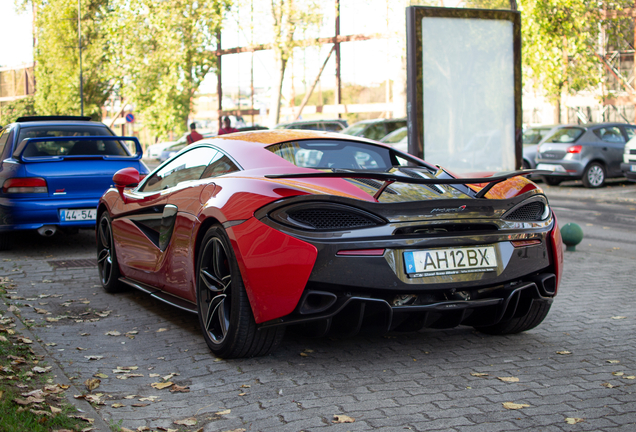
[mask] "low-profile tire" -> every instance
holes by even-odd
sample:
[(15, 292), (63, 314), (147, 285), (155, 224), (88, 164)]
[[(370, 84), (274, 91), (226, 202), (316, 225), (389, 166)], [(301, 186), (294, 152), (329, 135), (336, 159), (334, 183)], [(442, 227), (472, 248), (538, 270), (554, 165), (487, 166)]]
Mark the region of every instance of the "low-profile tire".
[(113, 238), (112, 229), (112, 223), (110, 218), (108, 212), (104, 212), (100, 217), (96, 229), (97, 258), (97, 262), (101, 283), (104, 290), (109, 293), (114, 293), (124, 291), (126, 286), (119, 281), (120, 276), (121, 276), (117, 260)]
[(231, 244), (223, 228), (217, 224), (209, 228), (202, 240), (197, 263), (197, 307), (199, 319), (205, 341), (210, 349), (219, 358), (237, 358), (267, 355), (279, 345), (284, 335), (285, 327), (277, 327), (266, 329), (257, 329), (254, 317)]
[(542, 178), (544, 183), (545, 183), (550, 186), (558, 186), (564, 180), (560, 178), (552, 176), (543, 176)]
[(12, 233), (6, 232), (0, 232), (0, 251), (10, 250), (12, 248), (13, 244), (13, 238)]
[(582, 179), (583, 185), (587, 188), (599, 188), (605, 185), (606, 173), (605, 167), (601, 164), (597, 162), (592, 162), (584, 170)]
[(494, 325), (481, 327), (475, 326), (475, 329), (483, 333), (494, 335), (514, 334), (529, 330), (539, 325), (546, 317), (551, 307), (551, 303), (540, 301), (533, 301), (530, 307), (528, 314), (522, 317), (511, 319)]

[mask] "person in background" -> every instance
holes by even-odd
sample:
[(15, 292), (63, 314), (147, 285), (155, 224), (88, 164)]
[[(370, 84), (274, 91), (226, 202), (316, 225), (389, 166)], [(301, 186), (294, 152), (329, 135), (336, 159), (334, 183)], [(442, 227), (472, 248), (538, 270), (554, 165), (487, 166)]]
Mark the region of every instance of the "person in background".
[(231, 133), (238, 132), (238, 129), (232, 127), (230, 118), (226, 116), (226, 117), (223, 118), (223, 128), (219, 129), (218, 134), (218, 135), (222, 135)]
[(191, 132), (186, 136), (186, 140), (188, 144), (191, 144), (204, 138), (203, 137), (203, 136), (196, 131), (196, 122), (195, 124), (194, 122), (190, 124), (190, 128)]

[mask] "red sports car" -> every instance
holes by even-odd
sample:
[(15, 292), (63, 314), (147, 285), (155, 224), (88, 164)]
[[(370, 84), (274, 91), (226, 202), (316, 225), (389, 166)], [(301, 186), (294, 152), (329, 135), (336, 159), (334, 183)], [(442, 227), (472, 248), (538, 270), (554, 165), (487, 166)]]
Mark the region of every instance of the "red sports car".
[(366, 327), (384, 331), (415, 331), (424, 327), (447, 328), (465, 324), (490, 334), (516, 333), (536, 327), (546, 316), (556, 293), (562, 271), (562, 244), (557, 222), (544, 193), (520, 171), (480, 178), (460, 178), (438, 167), (374, 141), (337, 134), (284, 130), (247, 132), (200, 141), (184, 149), (141, 181), (135, 168), (122, 169), (113, 178), (115, 185), (100, 199), (96, 237), (99, 269), (103, 288), (110, 293), (130, 285), (182, 310), (198, 314), (206, 342), (215, 355), (226, 358), (266, 355), (280, 343), (287, 325), (301, 326), (312, 335), (351, 335)]

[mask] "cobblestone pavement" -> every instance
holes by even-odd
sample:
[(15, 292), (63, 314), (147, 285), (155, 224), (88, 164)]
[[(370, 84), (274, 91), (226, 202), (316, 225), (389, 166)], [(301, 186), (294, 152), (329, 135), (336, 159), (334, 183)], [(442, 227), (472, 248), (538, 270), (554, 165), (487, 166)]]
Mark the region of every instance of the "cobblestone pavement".
[[(312, 339), (288, 333), (281, 347), (268, 357), (238, 360), (218, 360), (207, 350), (195, 318), (134, 291), (111, 296), (100, 289), (95, 267), (63, 267), (87, 264), (81, 260), (94, 258), (92, 233), (84, 232), (74, 236), (43, 239), (26, 235), (14, 250), (0, 255), (0, 276), (13, 280), (9, 302), (20, 307), (22, 320), (34, 320), (31, 330), (41, 341), (50, 362), (57, 363), (78, 389), (84, 389), (83, 382), (100, 372), (101, 385), (92, 393), (103, 393), (104, 405), (97, 405), (98, 414), (109, 424), (135, 429), (143, 425), (159, 431), (178, 427), (173, 421), (195, 418), (197, 423), (179, 430), (228, 431), (368, 431), (511, 431), (526, 430), (557, 431), (636, 431), (636, 256), (592, 239), (574, 253), (566, 252), (563, 284), (546, 320), (538, 328), (522, 334), (504, 337), (483, 335), (466, 326), (451, 330), (427, 330), (412, 334), (393, 333), (385, 336), (361, 336), (349, 339)], [(160, 390), (150, 385), (168, 380), (174, 386)], [(334, 423), (335, 416), (350, 416), (354, 423)], [(524, 405), (519, 409), (506, 409), (505, 401)], [(171, 392), (175, 385), (189, 388), (189, 392)], [(504, 382), (505, 376), (518, 378), (518, 382)]]

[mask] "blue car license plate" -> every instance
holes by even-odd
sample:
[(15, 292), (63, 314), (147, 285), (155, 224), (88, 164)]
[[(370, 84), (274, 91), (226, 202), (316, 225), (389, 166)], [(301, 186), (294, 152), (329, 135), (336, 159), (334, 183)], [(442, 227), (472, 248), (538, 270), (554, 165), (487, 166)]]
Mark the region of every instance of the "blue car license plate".
[(93, 221), (96, 220), (96, 209), (61, 209), (60, 212), (60, 218), (61, 222), (89, 221)]

